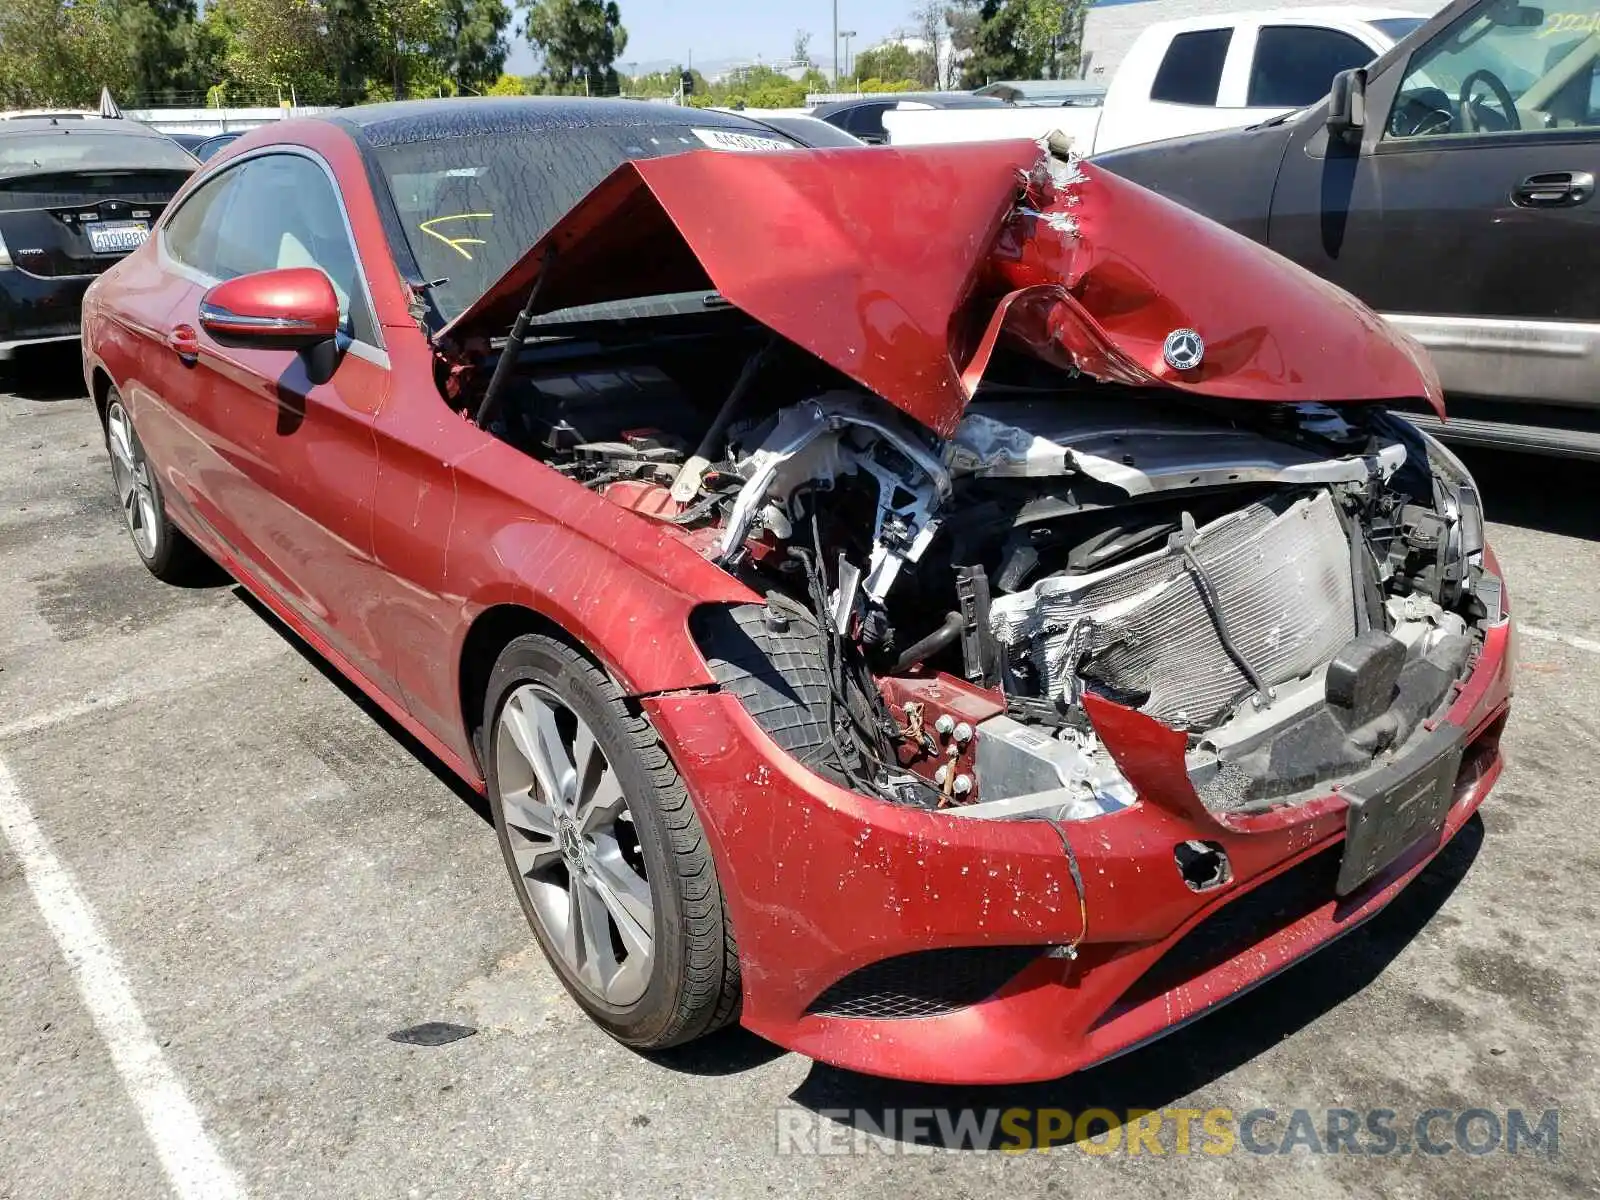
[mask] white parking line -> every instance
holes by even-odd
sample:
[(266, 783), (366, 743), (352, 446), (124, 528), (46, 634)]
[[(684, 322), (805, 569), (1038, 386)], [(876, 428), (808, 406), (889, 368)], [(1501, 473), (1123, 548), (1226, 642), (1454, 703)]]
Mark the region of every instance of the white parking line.
[(71, 971), (84, 1002), (156, 1150), (173, 1189), (182, 1200), (232, 1200), (243, 1196), (242, 1187), (208, 1136), (179, 1079), (165, 1059), (139, 1009), (115, 952), (102, 936), (93, 913), (67, 867), (56, 856), (28, 805), (22, 798), (5, 763), (0, 760), (0, 831), (20, 862), (32, 894)]
[(1529, 626), (1519, 625), (1516, 630), (1518, 635), (1532, 640), (1565, 645), (1588, 653), (1600, 655), (1600, 641)]
[(101, 712), (128, 702), (133, 697), (119, 692), (111, 692), (103, 695), (72, 703), (6, 724), (0, 725), (0, 740), (31, 734), (58, 724), (96, 712)]

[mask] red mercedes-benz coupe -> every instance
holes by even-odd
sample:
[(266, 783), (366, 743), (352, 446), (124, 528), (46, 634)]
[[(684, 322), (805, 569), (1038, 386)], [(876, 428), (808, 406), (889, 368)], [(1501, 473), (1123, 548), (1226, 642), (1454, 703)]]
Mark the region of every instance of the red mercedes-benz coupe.
[(1452, 455), (1384, 407), (1439, 398), (1421, 352), (1352, 299), (1263, 249), (1128, 183), (1029, 142), (909, 149), (802, 149), (776, 129), (730, 114), (609, 101), (454, 100), (364, 107), (249, 133), (207, 165), (167, 209), (148, 243), (95, 282), (84, 303), (84, 363), (137, 553), (163, 579), (207, 556), (223, 566), (489, 800), (516, 894), (556, 973), (597, 1023), (633, 1047), (678, 1044), (735, 1020), (784, 1046), (851, 1069), (931, 1081), (1002, 1082), (1058, 1076), (1162, 1034), (1347, 931), (1390, 901), (1471, 815), (1497, 776), (1511, 681), (1509, 608), (1472, 479)]

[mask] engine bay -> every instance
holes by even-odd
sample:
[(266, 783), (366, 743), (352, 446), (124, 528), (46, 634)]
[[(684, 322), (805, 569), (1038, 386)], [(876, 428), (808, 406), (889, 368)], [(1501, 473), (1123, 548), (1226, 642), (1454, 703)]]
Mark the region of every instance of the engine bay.
[[(694, 296), (653, 315), (566, 314), (535, 327), (487, 429), (497, 437), (614, 504), (670, 526), (690, 546), (746, 583), (765, 603), (706, 611), (692, 630), (715, 677), (784, 748), (818, 773), (866, 795), (964, 816), (1081, 818), (1118, 810), (1136, 799), (1084, 710), (1090, 695), (1140, 712), (1185, 735), (1190, 778), (1208, 810), (1242, 813), (1300, 801), (1391, 756), (1447, 704), (1501, 610), (1499, 580), (1485, 570), (1482, 510), (1470, 477), (1448, 451), (1378, 405), (1223, 402), (1090, 379), (1022, 354), (998, 352), (953, 436), (943, 439), (806, 352), (707, 296)], [(474, 408), (478, 373), (440, 383), (457, 407)]]

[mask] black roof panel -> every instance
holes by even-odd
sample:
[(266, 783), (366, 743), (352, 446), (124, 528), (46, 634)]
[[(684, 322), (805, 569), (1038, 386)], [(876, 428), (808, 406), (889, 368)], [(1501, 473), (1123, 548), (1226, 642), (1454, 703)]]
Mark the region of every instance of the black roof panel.
[(381, 147), (453, 137), (513, 134), (600, 127), (690, 126), (740, 129), (763, 128), (756, 122), (725, 112), (632, 100), (567, 97), (485, 97), (413, 100), (366, 105), (343, 109), (324, 118), (358, 132), (370, 146)]

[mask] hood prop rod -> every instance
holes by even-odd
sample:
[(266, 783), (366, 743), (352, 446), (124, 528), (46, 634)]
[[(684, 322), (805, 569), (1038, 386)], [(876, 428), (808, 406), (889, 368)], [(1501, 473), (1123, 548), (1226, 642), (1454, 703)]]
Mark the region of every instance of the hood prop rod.
[(474, 417), (474, 423), (481, 429), (486, 429), (495, 414), (526, 340), (528, 327), (534, 315), (538, 300), (548, 276), (556, 251), (553, 243), (542, 257), (538, 274), (532, 284), (526, 302), (518, 315), (497, 362), (493, 373)]
[(722, 439), (759, 371), (774, 354), (779, 341), (775, 333), (746, 359), (732, 389), (702, 437), (695, 451), (681, 466), (670, 489), (671, 498), (679, 504), (688, 504), (698, 493), (705, 475), (715, 457), (720, 454)]

